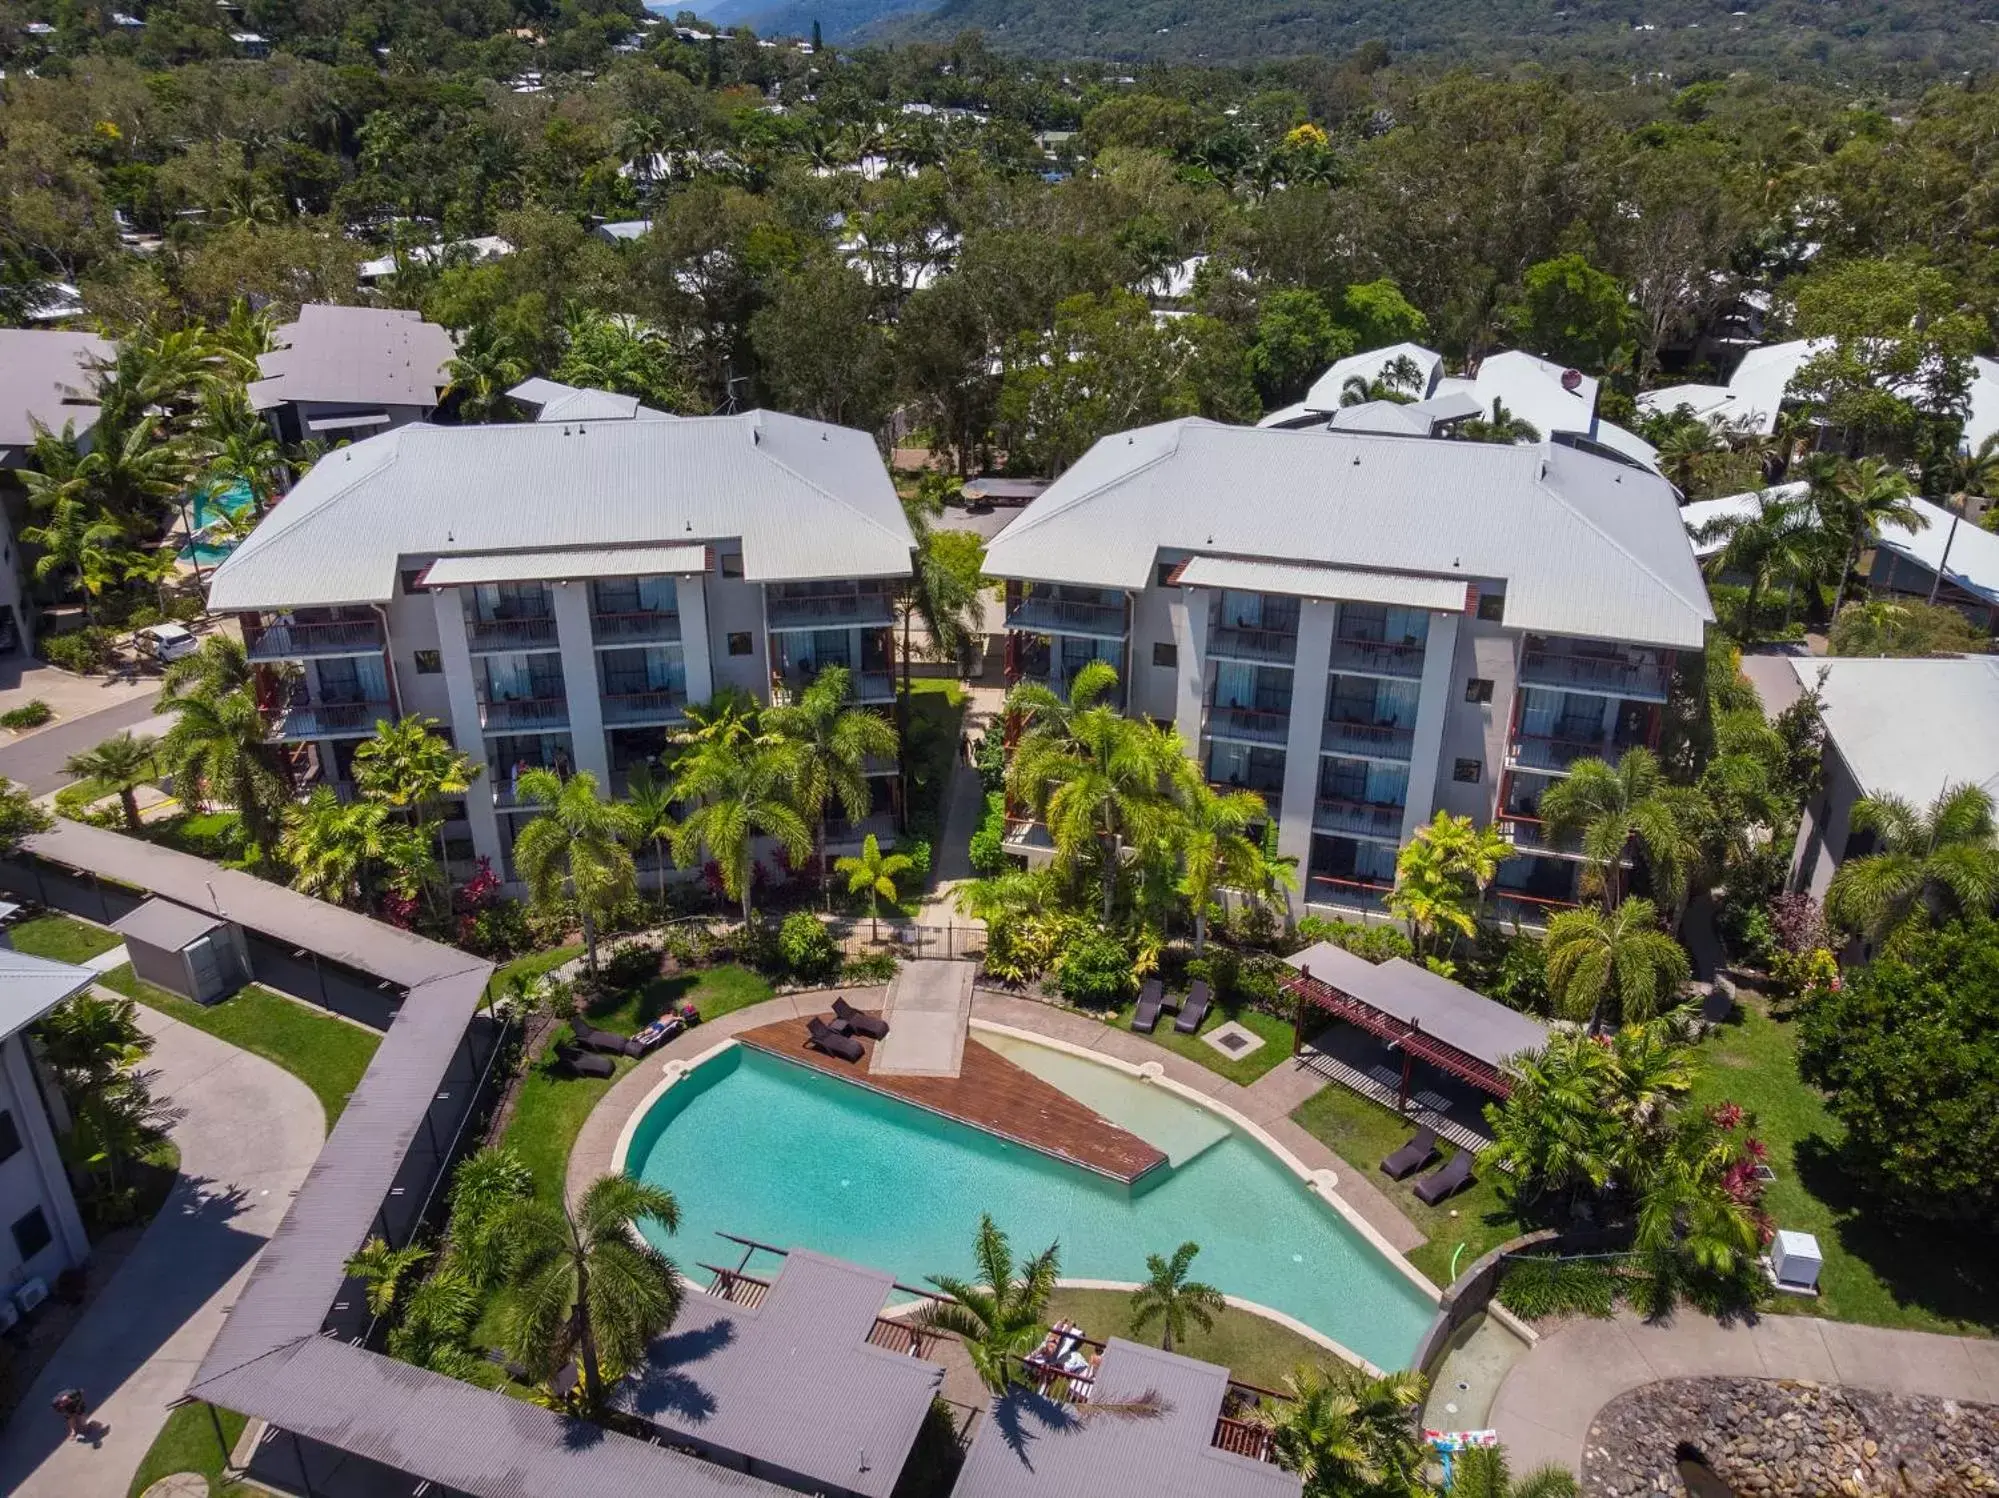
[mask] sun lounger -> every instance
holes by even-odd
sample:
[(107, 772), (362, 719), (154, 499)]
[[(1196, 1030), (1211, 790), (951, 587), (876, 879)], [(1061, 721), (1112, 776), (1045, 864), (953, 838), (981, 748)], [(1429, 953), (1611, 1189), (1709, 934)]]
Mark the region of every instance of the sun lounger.
[(1143, 985), (1131, 1023), (1132, 1030), (1142, 1033), (1152, 1033), (1158, 1021), (1164, 1004), (1163, 984), (1157, 979), (1150, 979)]
[(584, 1049), (606, 1055), (639, 1055), (643, 1052), (631, 1050), (629, 1037), (598, 1029), (579, 1018), (570, 1022), (576, 1044)]
[(1187, 999), (1181, 1007), (1174, 1027), (1177, 1032), (1185, 1034), (1196, 1034), (1207, 1016), (1211, 1001), (1210, 987), (1207, 981), (1198, 979), (1193, 982)]
[(859, 1062), (865, 1053), (859, 1041), (848, 1035), (843, 1034), (819, 1018), (815, 1017), (808, 1022), (808, 1044), (828, 1054), (850, 1062)]
[(1450, 1161), (1420, 1181), (1415, 1189), (1416, 1197), (1426, 1204), (1434, 1206), (1473, 1183), (1471, 1151), (1460, 1149)]
[(867, 1036), (878, 1039), (885, 1037), (889, 1031), (888, 1022), (879, 1016), (855, 1009), (842, 997), (835, 996), (832, 1007), (833, 1012), (851, 1034)]
[(668, 1014), (655, 1019), (635, 1033), (627, 1044), (627, 1054), (643, 1056), (680, 1033), (685, 1029), (684, 1021), (676, 1014)]
[(1438, 1156), (1437, 1139), (1434, 1129), (1426, 1126), (1422, 1128), (1404, 1145), (1380, 1162), (1379, 1169), (1391, 1179), (1399, 1181), (1429, 1166)]
[(562, 1069), (576, 1077), (610, 1078), (616, 1070), (611, 1060), (603, 1055), (591, 1055), (571, 1046), (557, 1046), (556, 1051), (557, 1062)]

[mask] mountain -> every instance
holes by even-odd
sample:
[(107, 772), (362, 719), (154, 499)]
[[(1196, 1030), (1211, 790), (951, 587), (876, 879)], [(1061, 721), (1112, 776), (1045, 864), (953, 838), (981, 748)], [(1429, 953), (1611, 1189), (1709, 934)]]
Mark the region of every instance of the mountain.
[(703, 16), (725, 26), (748, 25), (762, 35), (810, 35), (814, 20), (820, 23), (825, 40), (832, 42), (850, 41), (876, 25), (918, 15), (935, 4), (935, 0), (710, 0), (699, 8)]

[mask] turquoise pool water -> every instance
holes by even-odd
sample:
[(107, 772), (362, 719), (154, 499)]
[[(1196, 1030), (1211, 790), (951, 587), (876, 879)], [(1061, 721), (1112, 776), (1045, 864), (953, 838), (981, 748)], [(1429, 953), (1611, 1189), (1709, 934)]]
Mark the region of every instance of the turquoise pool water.
[(217, 563), (228, 556), (237, 544), (235, 540), (212, 542), (202, 538), (202, 534), (219, 521), (239, 514), (254, 504), (254, 498), (248, 484), (240, 480), (218, 490), (199, 489), (193, 492), (190, 518), (195, 537), (191, 544), (183, 546), (178, 555), (181, 561), (206, 565)]
[[(1201, 1245), (1195, 1273), (1219, 1288), (1292, 1315), (1384, 1368), (1405, 1367), (1435, 1310), (1432, 1302), (1262, 1147), (1228, 1129), (1182, 1162), (1153, 1173), (1136, 1194), (1122, 1185), (901, 1102), (771, 1056), (732, 1046), (665, 1094), (636, 1128), (626, 1169), (675, 1193), (682, 1213), (679, 1235), (654, 1239), (684, 1265), (737, 1263), (741, 1249), (713, 1235), (720, 1230), (784, 1247), (810, 1247), (887, 1271), (915, 1286), (933, 1273), (971, 1273), (970, 1245), (980, 1212), (990, 1212), (1024, 1255), (1059, 1240), (1064, 1276), (1131, 1281), (1143, 1278), (1145, 1257), (1190, 1240)], [(1061, 1057), (1111, 1082), (1146, 1094), (1147, 1120), (1126, 1113), (1138, 1132), (1173, 1156), (1220, 1121), (1210, 1112), (1089, 1063)], [(1087, 1329), (1096, 1335), (1124, 1334), (1119, 1326)], [(1161, 1103), (1193, 1116), (1169, 1118)]]

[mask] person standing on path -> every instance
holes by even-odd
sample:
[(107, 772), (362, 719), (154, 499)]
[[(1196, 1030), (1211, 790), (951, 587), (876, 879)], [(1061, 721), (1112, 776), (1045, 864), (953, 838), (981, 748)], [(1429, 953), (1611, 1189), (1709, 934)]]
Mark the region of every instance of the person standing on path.
[(77, 1441), (86, 1441), (89, 1437), (89, 1429), (86, 1419), (88, 1412), (88, 1404), (82, 1389), (70, 1388), (61, 1391), (52, 1402), (56, 1413), (64, 1419), (68, 1438)]

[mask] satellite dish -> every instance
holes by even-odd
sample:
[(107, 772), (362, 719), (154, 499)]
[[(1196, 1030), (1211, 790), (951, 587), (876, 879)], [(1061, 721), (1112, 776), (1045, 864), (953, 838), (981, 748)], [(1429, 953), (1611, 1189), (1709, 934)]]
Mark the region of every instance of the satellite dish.
[(1584, 378), (1582, 372), (1576, 369), (1571, 368), (1565, 370), (1561, 377), (1561, 383), (1565, 391), (1573, 394), (1579, 390)]

